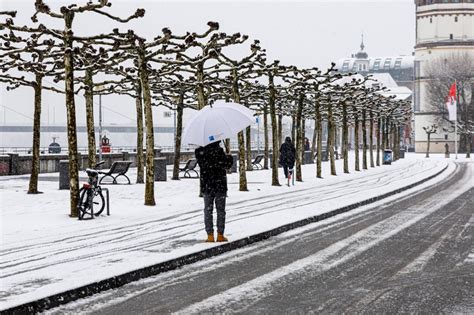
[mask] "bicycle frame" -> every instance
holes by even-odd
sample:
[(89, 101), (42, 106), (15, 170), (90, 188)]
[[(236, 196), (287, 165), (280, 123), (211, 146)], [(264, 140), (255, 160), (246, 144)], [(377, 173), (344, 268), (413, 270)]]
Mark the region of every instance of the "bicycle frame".
[[(88, 176), (88, 183), (84, 183), (82, 187), (86, 190), (87, 196), (87, 204), (89, 205), (91, 212), (91, 218), (89, 219), (94, 219), (93, 200), (94, 196), (98, 195), (102, 195), (103, 190), (106, 192), (106, 200), (105, 200), (107, 211), (107, 215), (110, 215), (109, 200), (109, 190), (106, 188), (102, 188), (99, 184), (99, 177), (100, 171), (96, 170), (97, 167), (106, 162), (102, 161), (97, 163), (94, 169), (85, 169)], [(83, 220), (84, 215), (79, 212), (78, 220)], [(81, 211), (81, 209), (78, 210)]]

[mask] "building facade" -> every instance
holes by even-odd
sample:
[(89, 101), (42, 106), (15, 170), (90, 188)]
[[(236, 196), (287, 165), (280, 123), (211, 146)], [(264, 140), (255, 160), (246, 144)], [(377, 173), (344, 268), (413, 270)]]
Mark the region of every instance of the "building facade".
[[(432, 78), (427, 75), (427, 68), (430, 62), (458, 54), (468, 54), (474, 56), (474, 0), (415, 0), (416, 8), (416, 35), (415, 58), (414, 110), (415, 114), (415, 151), (425, 153), (427, 145), (427, 136), (423, 128), (434, 124), (437, 113), (431, 109), (427, 96), (427, 85)], [(445, 143), (449, 146), (451, 152), (454, 152), (455, 134), (446, 132), (449, 124), (438, 126), (438, 132), (431, 135), (430, 151), (440, 153), (445, 151)]]
[(363, 75), (377, 73), (388, 73), (399, 86), (404, 86), (413, 91), (414, 73), (414, 56), (395, 56), (373, 57), (369, 57), (368, 53), (364, 50), (365, 48), (363, 38), (360, 47), (360, 51), (348, 58), (339, 59), (336, 63), (336, 67), (341, 73), (356, 72)]
[[(340, 73), (357, 73), (361, 75), (372, 75), (374, 80), (378, 82), (381, 86), (388, 88), (388, 91), (381, 94), (387, 96), (393, 96), (398, 100), (412, 100), (412, 96), (414, 87), (414, 56), (398, 56), (370, 57), (365, 50), (363, 38), (360, 47), (360, 51), (348, 58), (339, 59), (336, 63), (336, 67)], [(413, 125), (407, 125), (401, 132), (401, 137), (403, 140), (403, 145), (408, 147), (413, 151), (414, 144)], [(351, 143), (353, 140), (353, 131), (350, 131), (351, 137)], [(368, 86), (374, 82), (368, 82)]]

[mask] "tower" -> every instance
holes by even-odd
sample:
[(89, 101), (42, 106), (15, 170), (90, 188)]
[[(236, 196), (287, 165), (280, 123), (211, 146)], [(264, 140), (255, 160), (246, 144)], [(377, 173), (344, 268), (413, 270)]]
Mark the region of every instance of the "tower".
[[(446, 143), (450, 146), (450, 151), (454, 152), (454, 134), (446, 132), (450, 124), (437, 119), (438, 113), (433, 110), (433, 100), (429, 100), (427, 90), (429, 82), (437, 79), (429, 75), (427, 70), (430, 63), (440, 60), (447, 60), (458, 54), (467, 54), (474, 57), (474, 0), (415, 0), (416, 10), (416, 31), (415, 64), (414, 104), (415, 120), (415, 152), (426, 152), (427, 138), (423, 128), (439, 122), (438, 132), (431, 136), (430, 152), (444, 153)], [(438, 74), (446, 76), (445, 81), (454, 83), (454, 79), (447, 74)]]

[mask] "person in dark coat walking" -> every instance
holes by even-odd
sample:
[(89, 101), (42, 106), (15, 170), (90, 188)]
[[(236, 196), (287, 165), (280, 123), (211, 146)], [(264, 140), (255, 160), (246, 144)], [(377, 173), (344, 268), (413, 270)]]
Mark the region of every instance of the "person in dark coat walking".
[(201, 185), (201, 189), (204, 199), (204, 217), (205, 229), (208, 236), (206, 242), (214, 242), (213, 213), (214, 204), (215, 204), (217, 215), (217, 242), (224, 242), (228, 239), (224, 237), (225, 223), (225, 209), (227, 190), (227, 185), (226, 170), (232, 167), (233, 159), (231, 155), (226, 155), (224, 151), (220, 146), (218, 141), (196, 149), (195, 154), (200, 169)]
[(292, 142), (290, 137), (286, 137), (285, 142), (281, 145), (280, 150), (280, 163), (282, 166), (284, 171), (285, 177), (286, 178), (288, 178), (288, 171), (289, 169), (293, 169), (295, 162), (295, 158), (296, 150)]

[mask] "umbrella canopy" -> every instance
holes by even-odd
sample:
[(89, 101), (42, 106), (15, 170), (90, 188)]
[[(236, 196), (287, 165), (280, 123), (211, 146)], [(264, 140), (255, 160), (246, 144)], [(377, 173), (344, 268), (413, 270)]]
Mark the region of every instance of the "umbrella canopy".
[(218, 101), (211, 105), (207, 105), (196, 114), (188, 123), (183, 133), (183, 144), (192, 144), (202, 146), (218, 141), (235, 136), (239, 132), (256, 121), (253, 115), (253, 111), (240, 104), (236, 103)]

